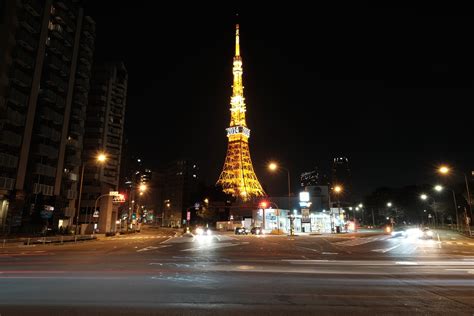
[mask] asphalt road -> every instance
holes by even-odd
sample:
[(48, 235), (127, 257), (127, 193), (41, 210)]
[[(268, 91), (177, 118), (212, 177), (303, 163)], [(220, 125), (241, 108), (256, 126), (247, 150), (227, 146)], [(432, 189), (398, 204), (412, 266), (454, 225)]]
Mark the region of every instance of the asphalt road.
[(0, 315), (249, 315), (382, 314), (405, 314), (474, 315), (474, 240), (449, 232), (439, 232), (432, 241), (412, 238), (392, 238), (386, 235), (367, 235), (363, 237), (327, 236), (238, 236), (227, 234), (199, 237), (173, 237), (171, 233), (158, 230), (149, 230), (140, 234), (106, 238), (77, 244), (13, 247), (0, 249)]

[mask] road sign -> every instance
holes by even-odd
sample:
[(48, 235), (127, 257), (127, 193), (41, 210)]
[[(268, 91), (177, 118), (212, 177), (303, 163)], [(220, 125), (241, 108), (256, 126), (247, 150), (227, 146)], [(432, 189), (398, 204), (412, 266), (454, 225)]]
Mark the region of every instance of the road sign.
[(95, 212), (94, 210), (93, 217), (98, 218), (99, 216), (99, 211), (96, 210)]
[(191, 217), (191, 213), (189, 210), (187, 213), (187, 221), (190, 221)]
[(111, 196), (119, 196), (119, 192), (117, 191), (110, 191), (109, 194)]

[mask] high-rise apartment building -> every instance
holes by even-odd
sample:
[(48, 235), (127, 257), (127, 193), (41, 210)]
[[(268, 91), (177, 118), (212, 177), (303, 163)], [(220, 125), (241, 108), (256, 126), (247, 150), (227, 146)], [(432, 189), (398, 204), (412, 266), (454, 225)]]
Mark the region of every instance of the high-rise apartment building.
[(351, 172), (348, 158), (342, 156), (333, 159), (331, 183), (333, 187), (337, 185), (341, 186), (342, 190), (340, 194), (335, 194), (332, 199), (334, 201), (339, 201), (343, 205), (350, 203), (351, 201), (352, 185)]
[(0, 10), (0, 231), (11, 231), (42, 224), (46, 220), (60, 222), (66, 227), (75, 212), (74, 205), (78, 189), (78, 171), (81, 163), (82, 139), (84, 128), (84, 119), (95, 40), (95, 23), (90, 17), (86, 17), (79, 1), (33, 0), (2, 0)]
[[(110, 195), (97, 200), (100, 196), (118, 190), (123, 137), (124, 121), (127, 91), (128, 75), (124, 63), (108, 63), (94, 66), (87, 110), (83, 158), (86, 163), (84, 176), (83, 193), (81, 205), (81, 221), (97, 222), (99, 231), (104, 232), (115, 231), (115, 223), (118, 216), (118, 206), (113, 204), (113, 199)], [(93, 161), (98, 153), (104, 152), (107, 158), (104, 164), (98, 164)], [(96, 205), (99, 212), (99, 218), (90, 218)]]
[(185, 219), (186, 210), (194, 206), (197, 201), (199, 175), (198, 174), (199, 169), (196, 164), (188, 160), (179, 160), (171, 163), (162, 171), (161, 175), (162, 199), (163, 197), (162, 222), (163, 226), (180, 227), (183, 225), (183, 219)]

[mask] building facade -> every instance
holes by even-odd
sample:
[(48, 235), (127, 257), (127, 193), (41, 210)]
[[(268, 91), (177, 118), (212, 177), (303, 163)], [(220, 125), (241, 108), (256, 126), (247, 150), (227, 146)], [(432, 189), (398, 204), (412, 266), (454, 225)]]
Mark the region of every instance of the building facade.
[(189, 160), (178, 160), (169, 164), (161, 173), (161, 183), (163, 203), (162, 214), (162, 225), (166, 227), (179, 227), (183, 226), (183, 219), (185, 219), (186, 211), (190, 208), (194, 207), (195, 203), (199, 201), (198, 194), (199, 169), (196, 163)]
[[(122, 150), (124, 122), (127, 92), (128, 74), (124, 64), (120, 63), (108, 63), (94, 66), (88, 105), (87, 107), (83, 159), (85, 163), (85, 168), (83, 184), (83, 191), (80, 214), (80, 223), (94, 223), (97, 230), (102, 233), (116, 230), (115, 224), (118, 217), (118, 205), (113, 203), (113, 197), (106, 195), (111, 191), (118, 191)], [(95, 159), (99, 153), (105, 154), (106, 158), (104, 164), (99, 164)]]
[(74, 207), (78, 186), (78, 170), (81, 163), (82, 141), (84, 126), (84, 111), (87, 104), (87, 97), (95, 40), (95, 22), (85, 15), (79, 1), (31, 0), (7, 0), (1, 2), (0, 19), (0, 231), (6, 232), (24, 230), (31, 230), (48, 222), (67, 226), (75, 211)]

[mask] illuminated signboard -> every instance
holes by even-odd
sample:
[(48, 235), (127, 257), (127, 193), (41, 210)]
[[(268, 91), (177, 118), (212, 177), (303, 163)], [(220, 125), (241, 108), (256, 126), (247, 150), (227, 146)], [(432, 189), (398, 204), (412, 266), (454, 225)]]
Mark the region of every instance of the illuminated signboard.
[(234, 126), (226, 129), (227, 131), (227, 136), (238, 134), (242, 134), (248, 137), (250, 137), (250, 129), (247, 128), (242, 126)]

